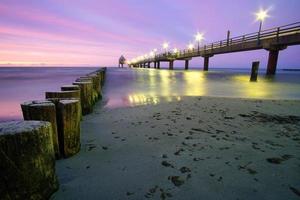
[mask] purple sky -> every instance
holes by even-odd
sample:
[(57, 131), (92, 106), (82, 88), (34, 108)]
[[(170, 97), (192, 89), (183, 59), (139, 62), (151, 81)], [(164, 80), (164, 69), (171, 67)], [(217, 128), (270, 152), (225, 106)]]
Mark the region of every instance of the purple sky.
[[(236, 36), (257, 31), (259, 23), (255, 21), (254, 13), (261, 8), (271, 8), (270, 13), (271, 17), (264, 22), (263, 28), (270, 28), (300, 21), (300, 0), (205, 0), (153, 0), (149, 1), (134, 0), (28, 0), (0, 0), (0, 65), (42, 65), (91, 66), (113, 66), (117, 64), (118, 57), (122, 54), (128, 59), (150, 52), (153, 48), (161, 49), (162, 42), (169, 41), (171, 47), (184, 48), (189, 42), (194, 40), (194, 36), (197, 31), (205, 32), (205, 43), (226, 39), (226, 30), (231, 30), (232, 36)], [(247, 67), (255, 60), (260, 60), (262, 68), (266, 65), (267, 51), (260, 50), (258, 51), (218, 55), (211, 58), (210, 66), (221, 67)], [(284, 68), (300, 67), (300, 46), (294, 46), (280, 52), (279, 67)], [(203, 58), (193, 58), (192, 66), (202, 66)], [(174, 67), (183, 65), (183, 61), (177, 61)]]

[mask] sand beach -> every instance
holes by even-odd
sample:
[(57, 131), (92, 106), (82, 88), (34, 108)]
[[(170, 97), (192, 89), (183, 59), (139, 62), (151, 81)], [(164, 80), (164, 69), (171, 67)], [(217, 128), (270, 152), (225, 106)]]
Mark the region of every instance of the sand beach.
[(56, 161), (56, 171), (60, 184), (59, 190), (50, 199), (299, 199), (300, 183), (300, 101), (294, 100), (263, 100), (232, 98), (202, 97), (183, 97), (179, 101), (169, 102), (162, 102), (156, 105), (148, 105), (125, 108), (105, 109), (101, 103), (97, 104), (93, 113), (84, 117), (81, 126), (81, 151), (76, 155), (68, 159)]

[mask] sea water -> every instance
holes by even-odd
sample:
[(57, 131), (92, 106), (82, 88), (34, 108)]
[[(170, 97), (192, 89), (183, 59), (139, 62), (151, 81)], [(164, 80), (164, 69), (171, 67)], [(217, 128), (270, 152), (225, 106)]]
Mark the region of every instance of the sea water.
[[(184, 96), (208, 96), (231, 97), (266, 99), (300, 99), (300, 71), (291, 71), (277, 70), (277, 74), (272, 77), (265, 76), (265, 69), (259, 70), (258, 82), (250, 82), (250, 69), (211, 69), (207, 72), (197, 69), (187, 70), (147, 69), (107, 68), (105, 85), (103, 89), (103, 99), (101, 103), (104, 107), (109, 108), (123, 107), (150, 104), (157, 104), (164, 101), (179, 101)], [(14, 119), (21, 119), (22, 115), (20, 107), (20, 103), (30, 100), (44, 99), (45, 91), (58, 91), (63, 84), (70, 84), (78, 77), (97, 69), (95, 68), (57, 68), (33, 67), (31, 68), (0, 68), (0, 121), (4, 121)]]

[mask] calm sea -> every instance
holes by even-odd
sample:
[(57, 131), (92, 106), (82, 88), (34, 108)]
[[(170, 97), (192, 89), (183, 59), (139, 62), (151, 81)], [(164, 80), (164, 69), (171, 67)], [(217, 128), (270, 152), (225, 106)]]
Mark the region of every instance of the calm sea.
[[(110, 108), (141, 105), (148, 104), (156, 104), (162, 101), (178, 101), (184, 96), (215, 96), (276, 99), (300, 99), (300, 71), (288, 71), (278, 70), (277, 75), (272, 78), (264, 77), (265, 69), (259, 72), (258, 82), (249, 82), (250, 69), (212, 69), (208, 72), (204, 72), (198, 69), (188, 70), (189, 71), (177, 70), (171, 71), (167, 70), (143, 69), (128, 69), (108, 68), (104, 90), (104, 98), (102, 102), (105, 107)], [(34, 100), (43, 99), (45, 91), (55, 91), (59, 90), (61, 85), (70, 84), (78, 77), (83, 75), (96, 69), (97, 68), (54, 68), (0, 68), (0, 121), (13, 120), (22, 118), (20, 103), (29, 100)]]

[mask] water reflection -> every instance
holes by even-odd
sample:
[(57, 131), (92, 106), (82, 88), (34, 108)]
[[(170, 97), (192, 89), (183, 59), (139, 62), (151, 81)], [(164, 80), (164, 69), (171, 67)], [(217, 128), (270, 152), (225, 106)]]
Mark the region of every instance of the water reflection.
[(250, 72), (246, 70), (228, 69), (224, 70), (217, 70), (206, 72), (199, 70), (177, 71), (149, 69), (109, 69), (107, 73), (107, 81), (104, 90), (104, 95), (108, 103), (104, 106), (111, 108), (118, 107), (153, 104), (154, 105), (163, 102), (180, 101), (183, 96), (217, 96), (230, 97), (253, 98), (291, 99), (300, 99), (300, 87), (299, 72), (289, 73), (280, 72), (272, 79), (265, 77), (263, 72), (259, 73), (263, 75), (258, 77), (258, 82), (250, 82)]
[(155, 105), (163, 101), (164, 102), (180, 101), (181, 99), (181, 97), (179, 96), (172, 96), (162, 97), (147, 95), (149, 96), (142, 94), (131, 94), (133, 95), (129, 95), (128, 98), (130, 105), (134, 106), (137, 105), (146, 105), (151, 104)]
[(206, 82), (206, 78), (207, 74), (208, 73), (204, 72), (188, 71), (184, 73), (183, 74), (183, 81), (185, 82), (184, 95), (187, 96), (201, 96), (206, 95), (207, 91), (205, 90), (207, 89)]
[(243, 97), (260, 98), (271, 98), (270, 90), (271, 88), (270, 87), (272, 83), (270, 81), (268, 82), (267, 80), (261, 79), (257, 82), (250, 82), (249, 80), (249, 76), (245, 75), (234, 75), (232, 79), (233, 79), (234, 82), (238, 82), (240, 85), (239, 96)]

